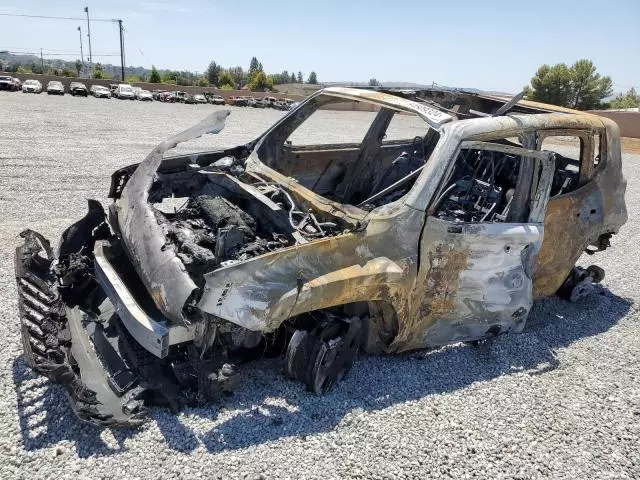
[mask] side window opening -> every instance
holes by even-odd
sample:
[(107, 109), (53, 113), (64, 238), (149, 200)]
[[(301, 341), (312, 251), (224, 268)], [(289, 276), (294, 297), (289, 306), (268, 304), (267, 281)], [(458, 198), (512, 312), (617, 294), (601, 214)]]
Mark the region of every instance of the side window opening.
[(556, 153), (556, 168), (550, 195), (553, 197), (570, 192), (578, 188), (580, 181), (581, 160), (584, 152), (584, 141), (581, 137), (568, 135), (551, 135), (549, 136), (541, 136), (541, 141), (539, 141), (540, 149)]
[(515, 193), (522, 156), (496, 151), (468, 149), (460, 149), (451, 179), (434, 204), (434, 216), (444, 220), (456, 222), (506, 222), (508, 212)]
[(509, 141), (504, 139), (491, 142), (481, 142), (467, 141), (462, 143), (451, 174), (432, 203), (429, 214), (443, 220), (456, 223), (519, 223), (529, 221), (539, 222), (542, 218), (553, 174), (554, 156), (551, 152), (540, 152), (515, 146)]
[(550, 196), (553, 197), (572, 192), (590, 180), (598, 167), (604, 164), (606, 157), (606, 138), (602, 129), (595, 132), (585, 130), (538, 131), (538, 149), (554, 152), (556, 156), (556, 167)]

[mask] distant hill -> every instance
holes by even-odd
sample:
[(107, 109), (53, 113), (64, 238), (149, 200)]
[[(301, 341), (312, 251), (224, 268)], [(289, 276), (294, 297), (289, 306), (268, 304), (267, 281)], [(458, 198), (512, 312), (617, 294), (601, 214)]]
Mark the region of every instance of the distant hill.
[[(62, 70), (69, 70), (76, 73), (75, 61), (69, 61), (58, 59), (44, 58), (42, 62), (40, 57), (35, 55), (12, 52), (5, 50), (0, 50), (0, 71), (15, 71), (17, 67), (29, 68), (34, 73), (47, 73), (49, 69)], [(132, 75), (140, 77), (146, 77), (151, 71), (143, 67), (133, 67), (129, 66), (125, 68), (125, 76)], [(107, 64), (101, 64), (105, 74), (114, 78), (121, 76), (121, 68), (119, 65)], [(44, 63), (44, 72), (41, 64)], [(164, 71), (160, 70), (161, 74)]]

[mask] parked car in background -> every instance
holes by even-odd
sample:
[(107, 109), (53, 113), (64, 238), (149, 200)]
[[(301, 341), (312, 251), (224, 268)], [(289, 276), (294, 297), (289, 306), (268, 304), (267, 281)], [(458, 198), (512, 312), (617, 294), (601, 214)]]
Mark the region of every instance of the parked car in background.
[(28, 79), (23, 83), (22, 88), (23, 93), (38, 93), (38, 94), (42, 92), (42, 85), (38, 80), (32, 79)]
[(162, 91), (164, 92), (159, 93), (159, 100), (163, 102), (170, 103), (174, 102), (173, 101), (173, 92), (166, 91)]
[(175, 101), (184, 103), (188, 97), (189, 96), (187, 92), (181, 91), (178, 91), (174, 92)]
[(143, 90), (142, 87), (134, 86), (131, 87), (134, 93), (134, 96), (135, 94), (137, 99), (137, 93)]
[(9, 76), (0, 76), (0, 90), (15, 91), (16, 87), (13, 80), (13, 77)]
[(238, 96), (236, 97), (230, 97), (229, 101), (227, 102), (231, 105), (238, 106), (248, 106), (250, 97), (246, 96)]
[(273, 104), (273, 108), (277, 110), (281, 110), (284, 111), (289, 109), (289, 106), (282, 100), (278, 100)]
[(119, 84), (115, 92), (115, 97), (119, 99), (124, 99), (135, 100), (135, 95), (133, 90), (131, 86), (127, 84)]
[(259, 108), (263, 108), (267, 106), (261, 98), (256, 98), (250, 97), (248, 102), (247, 103), (248, 107)]
[(265, 104), (266, 107), (271, 107), (271, 108), (275, 107), (276, 102), (278, 101), (277, 98), (270, 96), (266, 96), (262, 98), (262, 100)]
[(141, 89), (141, 90), (135, 92), (135, 95), (136, 99), (143, 101), (153, 101), (153, 97), (152, 93), (147, 90), (145, 90)]
[(190, 104), (206, 104), (207, 102), (206, 98), (204, 95), (200, 94), (196, 94), (194, 95), (190, 95), (185, 99), (185, 103)]
[(166, 93), (166, 91), (165, 90), (161, 90), (157, 89), (152, 91), (152, 96), (153, 100), (155, 100), (160, 101), (161, 99), (162, 94)]
[(85, 84), (84, 84), (80, 82), (71, 82), (69, 88), (69, 92), (70, 92), (72, 96), (74, 96), (78, 95), (86, 97), (88, 94), (87, 88), (86, 88)]
[(225, 101), (223, 97), (219, 95), (213, 95), (209, 97), (209, 103), (216, 105), (224, 105), (225, 103)]
[(13, 77), (13, 82), (15, 86), (15, 91), (17, 91), (21, 90), (22, 86), (22, 82), (19, 78)]
[(107, 98), (107, 99), (111, 98), (111, 91), (107, 87), (100, 85), (92, 85), (90, 88), (90, 93), (96, 98)]
[(63, 84), (59, 81), (49, 81), (47, 85), (47, 94), (51, 95), (55, 94), (56, 95), (64, 95), (64, 92), (65, 93)]
[(118, 88), (118, 84), (109, 84), (109, 89), (110, 91), (112, 96), (115, 96), (117, 88)]

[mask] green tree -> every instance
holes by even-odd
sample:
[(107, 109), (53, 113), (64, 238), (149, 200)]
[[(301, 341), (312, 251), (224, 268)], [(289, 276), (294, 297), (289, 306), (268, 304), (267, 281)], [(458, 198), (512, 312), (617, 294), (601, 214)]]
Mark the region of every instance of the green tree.
[(141, 78), (139, 76), (135, 75), (130, 75), (126, 76), (126, 82), (130, 84), (133, 83), (137, 83), (141, 82)]
[(293, 73), (292, 71), (291, 76), (290, 82), (292, 83), (296, 83), (296, 77), (294, 71)]
[(104, 72), (101, 63), (97, 63), (94, 65), (92, 77), (95, 79), (103, 79), (104, 77)]
[(273, 87), (272, 79), (265, 74), (264, 71), (256, 71), (248, 84), (249, 89), (252, 91), (264, 91)]
[(572, 107), (581, 110), (586, 110), (595, 108), (600, 104), (601, 100), (612, 94), (612, 81), (610, 77), (606, 76), (603, 77), (596, 73), (596, 68), (590, 60), (584, 59), (580, 59), (571, 67), (572, 73), (572, 91), (573, 89)]
[(223, 68), (214, 61), (211, 61), (206, 70), (205, 75), (210, 85), (215, 86), (219, 85), (219, 76)]
[(314, 84), (314, 85), (318, 83), (317, 78), (317, 76), (316, 72), (312, 71), (309, 75), (307, 84)]
[(26, 67), (20, 66), (18, 66), (15, 72), (18, 73), (28, 74), (32, 73), (32, 70)]
[(368, 83), (369, 86), (379, 86), (380, 84), (377, 80), (376, 78), (371, 78)]
[(77, 59), (75, 62), (75, 67), (77, 74), (78, 77), (80, 77), (80, 74), (83, 68), (83, 64), (81, 60)]
[(221, 74), (219, 78), (219, 88), (222, 88), (229, 87), (225, 89), (234, 89), (235, 87), (235, 83), (236, 83), (233, 76), (232, 75), (229, 70), (224, 70)]
[(284, 83), (282, 80), (281, 74), (277, 73), (276, 74), (272, 74), (270, 75), (272, 79), (274, 85), (276, 85)]
[(615, 109), (619, 109), (636, 108), (640, 107), (640, 95), (638, 95), (636, 91), (633, 87), (625, 93), (619, 93), (610, 103), (610, 108)]
[(531, 99), (546, 103), (563, 106), (569, 106), (572, 95), (572, 71), (565, 63), (561, 63), (551, 66), (545, 64), (539, 67), (531, 81)]
[(612, 93), (612, 82), (609, 76), (602, 77), (596, 72), (596, 68), (591, 61), (583, 59), (577, 61), (570, 67), (563, 63), (552, 66), (542, 65), (531, 80), (531, 89), (527, 93), (527, 98), (538, 101), (583, 110), (597, 107), (600, 101)]
[(200, 87), (209, 87), (210, 85), (208, 81), (205, 77), (199, 77), (196, 82), (196, 85)]
[(161, 79), (160, 75), (157, 69), (156, 69), (155, 65), (152, 65), (151, 70), (149, 77), (149, 82), (152, 83), (160, 83)]
[(301, 71), (298, 71), (297, 78), (297, 83), (303, 83), (303, 75)]
[(76, 77), (76, 73), (70, 69), (65, 67), (62, 71), (62, 76), (73, 78)]
[(255, 73), (262, 70), (262, 65), (255, 56), (251, 58), (249, 68), (248, 75), (250, 79), (252, 79)]
[(247, 84), (247, 75), (241, 66), (235, 66), (237, 67), (232, 67), (228, 69), (228, 73), (232, 76), (233, 82), (229, 85), (232, 85), (234, 89), (236, 85), (241, 88)]
[(290, 82), (290, 78), (289, 74), (287, 70), (285, 70), (280, 74), (281, 78), (281, 82), (284, 83), (288, 83)]

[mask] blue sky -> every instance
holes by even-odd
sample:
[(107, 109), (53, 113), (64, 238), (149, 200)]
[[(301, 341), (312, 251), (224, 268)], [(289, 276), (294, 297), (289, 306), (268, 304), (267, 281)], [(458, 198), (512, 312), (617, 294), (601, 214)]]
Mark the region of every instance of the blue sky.
[[(64, 0), (46, 1), (24, 0), (1, 0), (0, 13), (84, 17), (83, 7), (88, 5), (92, 18), (123, 18), (127, 65), (203, 71), (212, 59), (225, 66), (240, 65), (247, 69), (251, 56), (257, 56), (268, 72), (300, 70), (306, 75), (314, 69), (320, 81), (365, 81), (372, 77), (382, 81), (435, 82), (446, 85), (516, 92), (527, 83), (539, 65), (546, 63), (572, 63), (581, 57), (593, 60), (600, 73), (611, 76), (617, 91), (640, 85), (640, 0), (584, 1), (430, 1), (418, 0), (321, 1), (197, 0), (186, 1)], [(83, 28), (85, 53), (87, 57), (86, 21), (60, 21), (0, 16), (0, 49), (60, 52), (68, 59), (79, 58), (78, 24)], [(116, 54), (119, 50), (117, 27), (111, 23), (91, 22), (92, 48), (95, 53)], [(117, 64), (120, 57), (97, 57), (93, 60)]]

